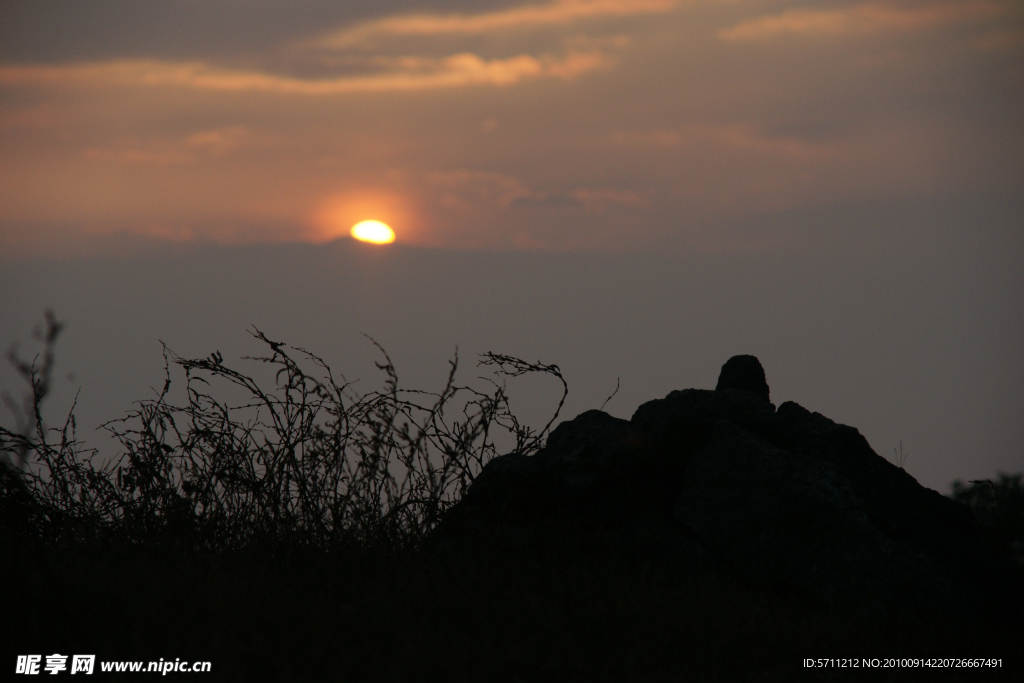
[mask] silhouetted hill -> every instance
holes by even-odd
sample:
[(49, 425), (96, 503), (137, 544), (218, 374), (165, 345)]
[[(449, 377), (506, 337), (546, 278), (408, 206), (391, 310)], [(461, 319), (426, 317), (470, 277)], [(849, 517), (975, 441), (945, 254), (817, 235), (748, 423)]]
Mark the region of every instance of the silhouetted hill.
[(492, 460), (434, 533), (432, 541), (437, 548), (467, 550), (479, 545), (521, 553), (541, 542), (552, 525), (570, 523), (608, 535), (622, 552), (697, 565), (818, 604), (872, 607), (984, 617), (1020, 615), (1021, 573), (964, 505), (920, 485), (910, 474), (876, 454), (856, 429), (832, 421), (793, 402), (771, 405), (763, 368), (753, 356), (736, 356), (723, 366), (716, 391), (688, 389), (642, 404), (628, 422), (594, 409), (559, 425), (537, 455), (506, 455)]

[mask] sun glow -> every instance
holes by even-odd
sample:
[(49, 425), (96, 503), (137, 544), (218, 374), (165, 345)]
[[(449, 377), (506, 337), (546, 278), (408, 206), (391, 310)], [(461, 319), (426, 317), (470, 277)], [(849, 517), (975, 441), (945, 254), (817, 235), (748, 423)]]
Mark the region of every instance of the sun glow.
[(387, 244), (395, 241), (395, 233), (388, 225), (380, 221), (374, 220), (364, 220), (353, 226), (351, 230), (351, 234), (355, 239), (376, 244)]

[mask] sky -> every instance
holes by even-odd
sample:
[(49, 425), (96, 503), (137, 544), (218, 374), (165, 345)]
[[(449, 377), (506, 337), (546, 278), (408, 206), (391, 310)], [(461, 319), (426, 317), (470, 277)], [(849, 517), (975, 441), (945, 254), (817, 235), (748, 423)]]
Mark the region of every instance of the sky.
[[(0, 11), (0, 344), (32, 349), (29, 331), (48, 305), (69, 325), (57, 357), (65, 380), (53, 399), (56, 416), (80, 388), (80, 423), (97, 423), (121, 413), (162, 379), (161, 339), (182, 355), (254, 353), (248, 325), (319, 352), (345, 372), (373, 379), (373, 352), (360, 332), (381, 340), (415, 384), (438, 385), (456, 345), (470, 375), (475, 354), (490, 350), (558, 363), (571, 381), (567, 416), (600, 405), (619, 380), (623, 388), (606, 409), (625, 418), (642, 402), (688, 386), (713, 388), (721, 364), (734, 353), (755, 353), (764, 362), (775, 403), (790, 399), (860, 429), (882, 456), (903, 440), (911, 475), (942, 491), (953, 480), (1024, 470), (1024, 275), (1024, 6), (1009, 0), (842, 1), (642, 0), (289, 2), (171, 0), (167, 2), (8, 0)], [(355, 221), (386, 221), (398, 237), (389, 247), (357, 244), (346, 235)], [(540, 419), (549, 387), (524, 387), (523, 411)], [(3, 368), (0, 387), (17, 387), (9, 368)]]

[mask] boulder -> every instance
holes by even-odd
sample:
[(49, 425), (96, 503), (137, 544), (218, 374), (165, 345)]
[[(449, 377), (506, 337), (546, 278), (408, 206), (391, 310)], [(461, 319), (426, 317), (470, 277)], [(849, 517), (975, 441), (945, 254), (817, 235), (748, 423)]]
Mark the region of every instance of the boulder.
[(751, 355), (737, 355), (729, 359), (722, 367), (716, 387), (716, 391), (738, 390), (752, 393), (762, 398), (766, 402), (770, 401), (769, 394), (770, 394), (764, 370), (757, 358)]
[(436, 548), (471, 550), (481, 544), (520, 551), (537, 542), (552, 525), (570, 523), (615, 540), (620, 551), (667, 559), (734, 576), (742, 581), (817, 604), (969, 612), (987, 608), (1019, 610), (1021, 573), (986, 535), (965, 506), (920, 485), (911, 475), (876, 454), (858, 431), (790, 402), (771, 405), (763, 368), (754, 356), (735, 356), (723, 367), (716, 391), (687, 389), (641, 405), (628, 422), (593, 409), (557, 426), (537, 455), (508, 454), (491, 460), (437, 528), (429, 544)]

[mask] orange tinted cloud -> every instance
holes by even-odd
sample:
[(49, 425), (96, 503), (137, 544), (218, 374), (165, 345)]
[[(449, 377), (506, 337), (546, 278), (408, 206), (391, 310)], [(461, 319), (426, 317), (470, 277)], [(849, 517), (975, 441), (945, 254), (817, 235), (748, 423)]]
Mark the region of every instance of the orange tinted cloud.
[(579, 188), (570, 193), (571, 198), (591, 211), (604, 212), (614, 208), (635, 209), (649, 206), (649, 198), (643, 193), (633, 191), (610, 188)]
[(651, 13), (667, 12), (675, 6), (675, 0), (558, 0), (550, 4), (519, 7), (493, 12), (470, 15), (422, 15), (400, 16), (370, 22), (332, 34), (315, 42), (318, 46), (336, 49), (371, 43), (377, 38), (391, 36), (426, 36), (450, 34), (472, 35), (542, 26), (564, 24), (582, 19), (606, 17), (620, 17)]
[(420, 58), (399, 62), (405, 66), (384, 74), (348, 76), (322, 79), (306, 79), (260, 72), (231, 70), (202, 63), (171, 63), (147, 61), (131, 61), (53, 66), (13, 66), (0, 68), (0, 85), (153, 86), (176, 86), (215, 91), (250, 91), (282, 94), (325, 95), (366, 92), (413, 91), (481, 85), (512, 85), (527, 79), (548, 77), (572, 79), (586, 72), (609, 67), (612, 59), (599, 53), (570, 53), (564, 56), (543, 55), (536, 57), (526, 54), (503, 59), (486, 60), (473, 53), (466, 52), (439, 59)]
[(165, 140), (140, 140), (129, 137), (114, 141), (111, 145), (87, 147), (82, 154), (87, 159), (120, 161), (129, 163), (172, 164), (193, 162), (214, 157), (224, 157), (246, 148), (265, 148), (272, 145), (273, 141), (242, 126), (230, 126), (225, 128), (204, 130), (188, 135), (185, 139)]
[(971, 0), (967, 2), (946, 2), (909, 7), (904, 7), (886, 3), (868, 3), (844, 9), (830, 10), (792, 10), (743, 22), (719, 32), (719, 37), (728, 41), (749, 41), (773, 39), (788, 35), (817, 36), (861, 35), (890, 31), (915, 31), (942, 25), (955, 25), (986, 20), (1004, 14), (1001, 5), (985, 0)]

